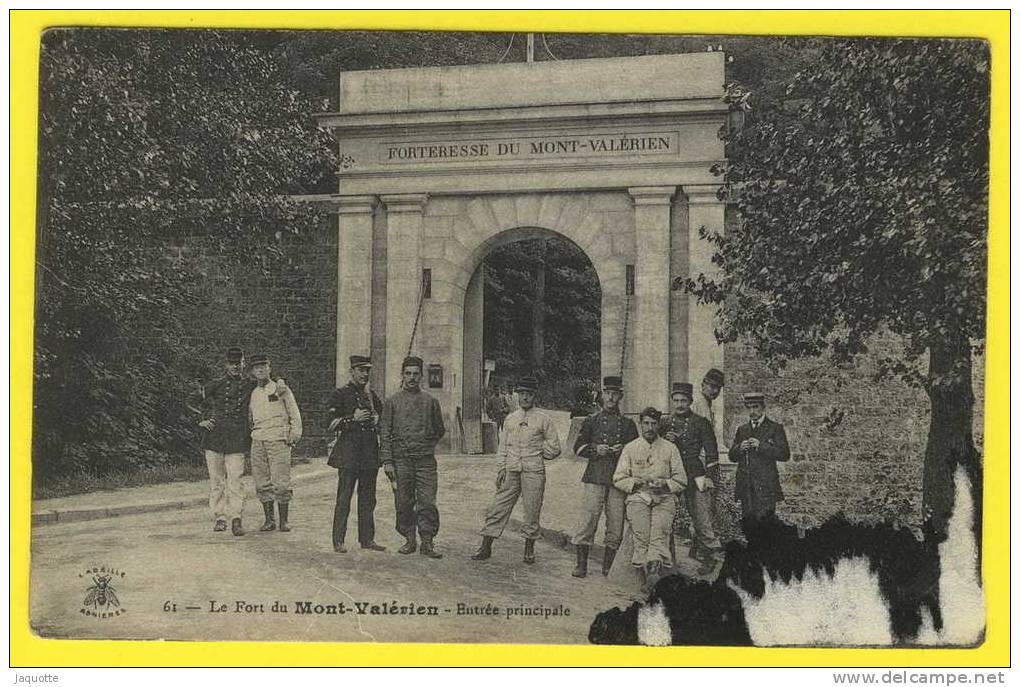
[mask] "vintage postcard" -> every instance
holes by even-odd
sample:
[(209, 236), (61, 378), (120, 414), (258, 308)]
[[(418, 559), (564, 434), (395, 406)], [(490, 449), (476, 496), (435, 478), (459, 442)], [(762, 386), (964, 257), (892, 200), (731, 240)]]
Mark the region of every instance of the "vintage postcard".
[(79, 640), (234, 642), (722, 647), (933, 648), (997, 651), (1005, 628), (990, 625), (989, 565), (1000, 566), (985, 496), (1005, 493), (987, 467), (1004, 440), (986, 434), (986, 371), (1003, 360), (989, 345), (990, 134), (997, 63), (987, 34), (917, 37), (675, 29), (627, 33), (543, 31), (307, 30), (285, 21), (259, 28), (88, 25), (67, 20), (33, 34), (38, 80), (32, 365), (30, 561), (25, 625), (36, 643), (72, 646)]

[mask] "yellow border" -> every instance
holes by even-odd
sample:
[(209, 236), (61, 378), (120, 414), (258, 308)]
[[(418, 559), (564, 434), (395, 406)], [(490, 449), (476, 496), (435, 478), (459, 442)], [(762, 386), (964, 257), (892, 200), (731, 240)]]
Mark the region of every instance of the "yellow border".
[(594, 647), (389, 644), (132, 642), (43, 640), (29, 633), (28, 596), (31, 495), (30, 482), (31, 391), (39, 35), (46, 27), (73, 25), (322, 29), (379, 29), (767, 34), (882, 35), (980, 37), (990, 41), (992, 59), (991, 161), (988, 320), (986, 379), (1009, 380), (1009, 11), (980, 11), (390, 11), (11, 11), (10, 15), (11, 103), (11, 313), (10, 658), (12, 666), (100, 666), (191, 665), (222, 666), (438, 665), (859, 666), (1009, 666), (1009, 540), (1009, 396), (1007, 383), (986, 384), (985, 472), (989, 476), (985, 488), (985, 588), (988, 617), (986, 642), (980, 648), (960, 650), (886, 649), (798, 649)]

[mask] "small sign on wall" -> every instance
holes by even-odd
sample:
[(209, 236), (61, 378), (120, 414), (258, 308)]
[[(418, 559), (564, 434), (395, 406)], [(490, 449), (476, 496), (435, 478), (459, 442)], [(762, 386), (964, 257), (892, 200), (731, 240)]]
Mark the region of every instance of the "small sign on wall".
[(441, 364), (433, 363), (428, 365), (428, 387), (432, 389), (439, 389), (443, 388), (443, 369)]

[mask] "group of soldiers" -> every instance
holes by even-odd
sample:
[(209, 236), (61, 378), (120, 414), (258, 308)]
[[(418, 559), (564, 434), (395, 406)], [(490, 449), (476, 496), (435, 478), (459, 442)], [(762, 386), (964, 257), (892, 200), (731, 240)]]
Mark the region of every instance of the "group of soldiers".
[[(722, 547), (713, 525), (714, 500), (720, 483), (720, 456), (716, 407), (725, 380), (722, 371), (709, 369), (698, 391), (688, 382), (672, 383), (668, 413), (649, 406), (640, 411), (637, 424), (619, 409), (625, 391), (622, 376), (604, 377), (601, 409), (584, 419), (572, 450), (587, 463), (582, 478), (581, 516), (572, 539), (576, 552), (575, 577), (587, 577), (589, 553), (600, 521), (605, 520), (602, 574), (608, 576), (628, 523), (634, 539), (631, 562), (646, 582), (656, 579), (676, 555), (670, 544), (676, 510), (682, 500), (691, 516), (691, 555), (707, 573), (717, 562)], [(362, 550), (385, 551), (375, 540), (376, 481), (380, 466), (393, 487), (397, 531), (405, 540), (398, 553), (442, 558), (434, 543), (441, 522), (436, 504), (438, 476), (435, 448), (446, 432), (439, 402), (421, 388), (423, 360), (411, 355), (402, 361), (400, 389), (383, 402), (370, 387), (371, 358), (354, 354), (350, 359), (350, 382), (333, 392), (329, 401), (330, 431), (336, 435), (327, 463), (339, 471), (332, 529), (333, 551), (345, 553), (351, 501), (357, 491), (358, 541)], [(282, 380), (272, 380), (267, 356), (253, 357), (251, 378), (243, 377), (243, 351), (234, 347), (227, 352), (225, 376), (205, 386), (193, 407), (199, 412), (211, 484), (210, 504), (217, 532), (225, 530), (229, 518), (233, 535), (242, 536), (240, 478), (249, 439), (256, 490), (266, 515), (261, 531), (289, 531), (290, 447), (301, 437), (301, 416), (292, 392)], [(515, 384), (516, 408), (502, 420), (494, 494), (484, 516), (480, 546), (471, 559), (488, 560), (519, 498), (523, 501), (524, 563), (534, 563), (546, 482), (545, 463), (561, 454), (560, 440), (551, 417), (536, 407), (537, 379), (526, 375)], [(737, 464), (735, 495), (741, 505), (745, 531), (774, 517), (777, 502), (783, 499), (776, 462), (789, 460), (790, 450), (783, 426), (765, 416), (765, 395), (753, 391), (742, 396), (750, 418), (738, 428), (728, 448), (729, 460)]]

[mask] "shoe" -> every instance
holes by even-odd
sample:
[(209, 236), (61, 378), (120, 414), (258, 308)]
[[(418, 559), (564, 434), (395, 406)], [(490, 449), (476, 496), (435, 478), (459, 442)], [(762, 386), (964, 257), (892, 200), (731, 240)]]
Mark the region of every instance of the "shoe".
[(233, 536), (244, 536), (245, 533), (243, 529), (241, 519), (239, 518), (234, 518), (231, 522), (231, 529)]
[(398, 553), (403, 554), (410, 554), (414, 553), (417, 549), (417, 545), (416, 540), (412, 538), (408, 538), (403, 546), (399, 550), (398, 548)]
[(263, 532), (275, 531), (276, 527), (276, 524), (274, 516), (273, 503), (272, 501), (262, 502), (262, 505), (264, 510), (265, 520), (263, 524), (259, 529)]
[(343, 543), (339, 543), (333, 545), (334, 552), (344, 554), (342, 553), (347, 553), (347, 550)]
[(494, 537), (488, 536), (483, 536), (481, 545), (477, 551), (471, 557), (472, 560), (486, 560), (490, 558), (492, 554), (492, 545), (494, 541)]
[(420, 554), (423, 556), (434, 559), (440, 559), (444, 556), (435, 550), (431, 540), (423, 540), (420, 549)]
[(386, 551), (386, 547), (377, 543), (373, 541), (366, 543), (360, 544), (360, 547), (365, 550), (380, 551)]
[(535, 540), (526, 538), (523, 558), (523, 562), (527, 564), (533, 564), (535, 561), (534, 546)]
[(587, 576), (588, 568), (588, 560), (590, 548), (588, 545), (576, 545), (576, 564), (571, 576), (579, 578), (583, 578)]
[(284, 532), (289, 532), (291, 529), (288, 524), (289, 507), (289, 503), (278, 502), (279, 520), (279, 531)]
[(213, 529), (214, 532), (221, 532), (226, 531), (227, 527), (227, 522), (222, 519), (218, 519), (215, 523)]
[(602, 567), (602, 576), (608, 576), (617, 552), (617, 549), (606, 546), (604, 553)]

